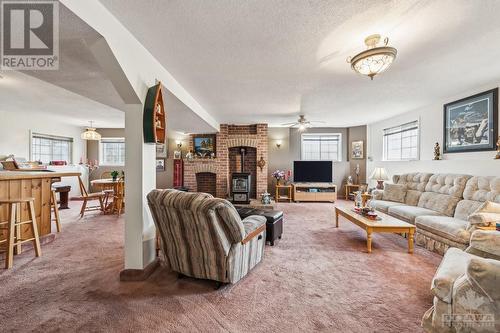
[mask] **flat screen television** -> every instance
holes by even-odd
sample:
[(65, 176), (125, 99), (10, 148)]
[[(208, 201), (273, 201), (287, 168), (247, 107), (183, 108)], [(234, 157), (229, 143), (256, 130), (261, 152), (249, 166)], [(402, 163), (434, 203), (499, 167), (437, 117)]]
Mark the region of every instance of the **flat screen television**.
[(332, 182), (332, 168), (333, 164), (332, 161), (294, 161), (294, 172), (293, 176), (294, 182)]

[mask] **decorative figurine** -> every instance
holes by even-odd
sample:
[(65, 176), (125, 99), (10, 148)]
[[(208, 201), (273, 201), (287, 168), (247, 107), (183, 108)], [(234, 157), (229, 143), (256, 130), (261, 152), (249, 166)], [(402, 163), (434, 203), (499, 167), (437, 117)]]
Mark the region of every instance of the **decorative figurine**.
[(194, 156), (192, 151), (190, 150), (186, 155), (186, 159), (190, 162), (193, 160)]
[(268, 193), (266, 192), (262, 194), (262, 196), (261, 200), (262, 204), (267, 205), (271, 204), (271, 195)]
[(434, 156), (433, 160), (441, 160), (441, 150), (440, 146), (438, 142), (436, 142), (434, 148)]
[(358, 164), (357, 163), (355, 168), (356, 180), (356, 184), (359, 184), (359, 179), (360, 169), (360, 165)]
[(352, 176), (348, 176), (347, 180), (347, 184), (350, 185), (354, 184), (353, 183), (353, 179)]
[(497, 153), (494, 159), (500, 159), (500, 136), (498, 137), (497, 146)]

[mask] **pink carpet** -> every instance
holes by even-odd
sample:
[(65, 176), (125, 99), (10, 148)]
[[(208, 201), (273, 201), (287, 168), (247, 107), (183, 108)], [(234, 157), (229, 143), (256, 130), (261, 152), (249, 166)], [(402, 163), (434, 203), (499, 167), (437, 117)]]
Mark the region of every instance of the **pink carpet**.
[(279, 204), (279, 208), (285, 211), (285, 228), (283, 239), (274, 247), (267, 246), (264, 260), (241, 282), (214, 291), (212, 282), (187, 279), (177, 280), (176, 275), (164, 268), (159, 270), (146, 282), (120, 282), (118, 277), (123, 265), (123, 219), (90, 213), (82, 220), (76, 218), (78, 207), (73, 204), (72, 209), (62, 211), (63, 231), (53, 242), (42, 247), (42, 257), (34, 259), (32, 249), (14, 258), (14, 269), (0, 271), (0, 328), (5, 332), (258, 332), (421, 332), (420, 321), (423, 314), (432, 304), (430, 282), (441, 257), (417, 246), (414, 255), (407, 254), (406, 239), (394, 234), (375, 234), (373, 238), (373, 253), (367, 255), (365, 233), (359, 228), (342, 218), (339, 230), (334, 227), (332, 204), (311, 203), (307, 204)]

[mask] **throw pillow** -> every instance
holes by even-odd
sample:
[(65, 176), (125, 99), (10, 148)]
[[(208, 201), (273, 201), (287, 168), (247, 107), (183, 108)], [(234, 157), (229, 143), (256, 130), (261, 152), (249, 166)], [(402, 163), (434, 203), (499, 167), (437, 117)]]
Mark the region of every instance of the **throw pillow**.
[(386, 183), (385, 185), (384, 183), (384, 189), (382, 197), (382, 199), (386, 201), (390, 201), (404, 203), (405, 198), (407, 190), (407, 189), (406, 185), (402, 184), (390, 184)]
[(468, 217), (468, 221), (470, 225), (479, 225), (486, 226), (500, 222), (500, 203), (490, 202), (492, 201), (487, 201), (480, 206), (477, 210)]

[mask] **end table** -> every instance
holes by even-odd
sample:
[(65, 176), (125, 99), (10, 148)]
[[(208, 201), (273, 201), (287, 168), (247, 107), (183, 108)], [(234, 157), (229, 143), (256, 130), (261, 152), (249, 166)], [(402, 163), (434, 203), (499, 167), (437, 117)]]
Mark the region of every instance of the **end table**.
[[(292, 201), (292, 186), (290, 185), (276, 185), (275, 194), (275, 201), (278, 202), (281, 200), (285, 200), (291, 203)], [(281, 192), (284, 192), (284, 194), (281, 194)]]

